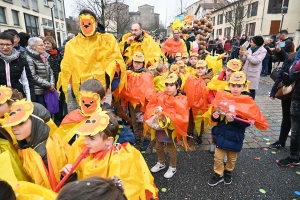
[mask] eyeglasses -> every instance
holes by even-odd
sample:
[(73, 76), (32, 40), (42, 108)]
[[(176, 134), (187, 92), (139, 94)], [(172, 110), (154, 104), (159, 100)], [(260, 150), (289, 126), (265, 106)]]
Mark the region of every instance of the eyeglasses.
[(0, 44), (0, 47), (5, 47), (6, 46), (7, 47), (11, 47), (13, 45), (11, 44)]

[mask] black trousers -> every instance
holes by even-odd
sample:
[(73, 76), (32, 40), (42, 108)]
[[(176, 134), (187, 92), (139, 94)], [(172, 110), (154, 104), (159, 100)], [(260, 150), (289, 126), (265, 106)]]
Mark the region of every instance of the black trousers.
[(253, 99), (254, 101), (255, 99), (256, 91), (257, 90), (253, 89), (248, 90), (250, 91), (250, 95)]
[(299, 153), (300, 147), (300, 100), (298, 100), (292, 99), (290, 112), (291, 116), (291, 138), (290, 153), (290, 157), (297, 160), (300, 159)]
[(291, 128), (291, 117), (290, 112), (291, 104), (291, 100), (283, 100), (281, 101), (282, 111), (282, 118), (280, 134), (279, 138), (279, 142), (280, 142), (282, 146), (285, 146), (286, 141), (288, 136), (288, 134)]

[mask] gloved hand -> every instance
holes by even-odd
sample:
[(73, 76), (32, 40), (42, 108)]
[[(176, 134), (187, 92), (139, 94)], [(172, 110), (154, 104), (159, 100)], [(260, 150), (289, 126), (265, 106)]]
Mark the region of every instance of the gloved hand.
[(290, 86), (294, 81), (288, 76), (290, 75), (284, 74), (283, 73), (283, 78), (282, 82), (284, 86)]

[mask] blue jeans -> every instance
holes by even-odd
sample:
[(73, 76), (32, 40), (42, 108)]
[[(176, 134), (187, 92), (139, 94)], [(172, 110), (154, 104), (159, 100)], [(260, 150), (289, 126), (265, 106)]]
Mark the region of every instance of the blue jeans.
[(44, 106), (45, 108), (46, 106), (46, 104), (44, 99), (44, 95), (36, 95), (36, 102)]
[(261, 75), (268, 75), (268, 68), (269, 62), (269, 58), (264, 58), (262, 62), (262, 68)]
[(290, 153), (290, 157), (297, 160), (300, 159), (299, 151), (300, 149), (300, 109), (300, 100), (292, 99), (290, 112), (291, 114), (291, 136)]

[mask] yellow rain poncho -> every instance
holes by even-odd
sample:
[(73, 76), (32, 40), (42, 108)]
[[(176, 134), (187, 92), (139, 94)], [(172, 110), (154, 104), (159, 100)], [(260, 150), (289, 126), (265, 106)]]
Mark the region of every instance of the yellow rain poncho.
[(82, 82), (90, 78), (94, 78), (100, 80), (105, 88), (106, 84), (105, 74), (109, 75), (110, 83), (111, 84), (116, 74), (120, 77), (120, 82), (119, 84), (120, 92), (123, 87), (126, 87), (126, 67), (119, 49), (116, 40), (112, 34), (102, 33), (101, 34), (97, 32), (95, 35), (89, 37), (85, 37), (81, 34), (79, 34), (74, 38), (67, 43), (65, 49), (64, 57), (61, 63), (61, 71), (59, 75), (57, 86), (58, 90), (62, 86), (63, 91), (66, 95), (66, 102), (68, 102), (68, 85), (71, 78), (71, 83), (75, 95), (78, 101), (79, 86)]
[[(76, 169), (77, 174), (79, 179), (87, 178), (93, 176), (99, 176), (103, 178), (108, 178), (112, 176), (116, 176), (120, 178), (124, 184), (125, 190), (125, 194), (128, 199), (135, 199), (148, 200), (152, 197), (157, 197), (157, 190), (154, 184), (154, 179), (150, 172), (146, 163), (142, 155), (137, 149), (126, 142), (120, 145), (113, 146), (112, 145), (110, 149), (93, 154), (91, 154), (81, 161), (81, 162)], [(74, 163), (81, 153), (86, 147), (84, 143), (84, 137), (81, 137), (74, 142), (71, 148), (69, 159), (69, 163)]]
[(141, 52), (144, 54), (145, 58), (145, 66), (147, 67), (159, 61), (163, 58), (164, 58), (164, 54), (161, 50), (159, 45), (152, 39), (150, 35), (149, 36), (146, 32), (142, 32), (144, 33), (144, 37), (142, 41), (142, 42), (135, 41), (135, 40), (131, 42), (129, 47), (128, 47), (124, 50), (125, 43), (126, 43), (128, 38), (132, 36), (132, 34), (128, 33), (123, 36), (122, 40), (119, 44), (119, 47), (123, 56), (126, 57), (126, 61), (125, 61), (127, 65), (132, 65), (132, 59), (134, 55), (135, 52)]

